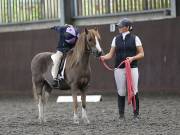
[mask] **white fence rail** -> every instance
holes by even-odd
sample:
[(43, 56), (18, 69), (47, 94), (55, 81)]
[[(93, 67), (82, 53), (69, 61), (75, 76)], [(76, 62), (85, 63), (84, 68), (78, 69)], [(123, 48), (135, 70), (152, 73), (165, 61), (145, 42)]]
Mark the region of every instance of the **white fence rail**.
[(101, 15), (114, 14), (128, 12), (132, 12), (147, 11), (151, 12), (151, 10), (155, 10), (171, 8), (171, 0), (75, 0), (75, 5), (77, 5), (77, 7), (75, 9), (75, 16), (96, 16)]
[(32, 22), (37, 21), (48, 20), (59, 19), (60, 17), (60, 12), (59, 10), (60, 4), (59, 0), (0, 0), (0, 24), (7, 24), (11, 23), (11, 24), (15, 23)]
[[(73, 23), (77, 25), (87, 25), (92, 24), (90, 25), (103, 24), (110, 24), (116, 22), (119, 17), (128, 16), (136, 20), (143, 20), (156, 19), (171, 18), (176, 16), (175, 4), (176, 0), (0, 0), (0, 32), (9, 31), (13, 28), (15, 31), (18, 30), (30, 29), (45, 28), (58, 24), (62, 24), (66, 23), (66, 20), (71, 20), (74, 22), (67, 22), (69, 23)], [(68, 3), (68, 2), (72, 3), (69, 5), (64, 5), (64, 2)], [(32, 25), (33, 27), (29, 26)]]

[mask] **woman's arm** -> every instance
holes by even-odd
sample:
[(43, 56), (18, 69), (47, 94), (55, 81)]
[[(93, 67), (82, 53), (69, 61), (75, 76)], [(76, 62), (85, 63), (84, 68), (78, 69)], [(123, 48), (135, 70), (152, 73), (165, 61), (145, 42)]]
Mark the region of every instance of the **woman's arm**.
[(108, 52), (110, 53), (105, 54), (107, 55), (101, 56), (101, 60), (104, 60), (102, 61), (107, 60), (108, 60), (112, 58), (114, 56), (115, 52), (115, 47), (111, 47), (110, 51)]
[(134, 60), (138, 60), (143, 58), (144, 56), (144, 51), (142, 46), (138, 46), (140, 47), (137, 47), (137, 55), (134, 56)]
[(135, 60), (139, 60), (143, 58), (144, 56), (144, 51), (142, 46), (138, 46), (137, 49), (137, 54), (135, 56), (131, 57), (127, 57), (128, 60), (129, 58), (130, 63)]
[(57, 32), (61, 32), (65, 30), (67, 26), (53, 26), (55, 27), (51, 27), (51, 29)]

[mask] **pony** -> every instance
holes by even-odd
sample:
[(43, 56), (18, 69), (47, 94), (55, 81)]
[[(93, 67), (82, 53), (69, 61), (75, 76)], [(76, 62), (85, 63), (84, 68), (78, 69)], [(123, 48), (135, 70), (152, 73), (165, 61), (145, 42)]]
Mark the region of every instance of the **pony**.
[[(64, 73), (64, 79), (67, 85), (68, 86), (60, 89), (63, 90), (71, 90), (73, 101), (73, 119), (74, 123), (79, 123), (79, 117), (77, 111), (78, 105), (77, 96), (78, 92), (79, 92), (81, 96), (82, 106), (82, 118), (84, 122), (89, 123), (86, 107), (86, 99), (87, 87), (90, 80), (90, 74), (91, 70), (90, 65), (90, 54), (94, 54), (97, 58), (98, 57), (102, 54), (102, 50), (100, 46), (99, 39), (100, 41), (100, 35), (97, 29), (89, 29), (89, 31), (86, 27), (83, 32), (80, 35), (78, 39), (74, 48), (66, 54), (66, 63)], [(38, 105), (39, 119), (41, 123), (46, 121), (44, 113), (45, 111), (45, 106), (51, 93), (52, 89), (53, 89), (48, 81), (47, 76), (52, 76), (51, 74), (51, 70), (53, 63), (52, 59), (51, 58), (52, 52), (42, 52), (34, 56), (31, 62), (32, 84), (34, 97), (37, 104)]]

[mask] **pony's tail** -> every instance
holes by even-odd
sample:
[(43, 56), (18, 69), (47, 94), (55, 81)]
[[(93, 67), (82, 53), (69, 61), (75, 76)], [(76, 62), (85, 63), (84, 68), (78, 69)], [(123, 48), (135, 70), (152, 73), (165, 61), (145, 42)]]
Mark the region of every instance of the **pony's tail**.
[(32, 85), (33, 95), (35, 102), (38, 102), (38, 95), (36, 89), (35, 84), (32, 80)]
[(36, 86), (34, 82), (32, 80), (33, 88), (33, 94), (35, 102), (39, 102), (39, 96), (43, 96), (42, 97), (43, 102), (46, 102), (49, 94), (51, 93), (52, 89), (46, 80), (45, 81), (44, 79), (43, 84), (41, 88), (40, 93), (37, 92)]

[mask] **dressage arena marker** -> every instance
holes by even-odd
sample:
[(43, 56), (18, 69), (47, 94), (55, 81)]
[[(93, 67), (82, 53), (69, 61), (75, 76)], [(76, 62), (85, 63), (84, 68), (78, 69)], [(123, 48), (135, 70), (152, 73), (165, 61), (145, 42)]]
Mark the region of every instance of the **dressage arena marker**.
[[(86, 98), (86, 102), (98, 102), (102, 101), (102, 96), (100, 95), (87, 95)], [(62, 102), (73, 102), (72, 96), (59, 96), (57, 99), (57, 103)], [(78, 103), (79, 102), (81, 102), (81, 96), (77, 96)]]

